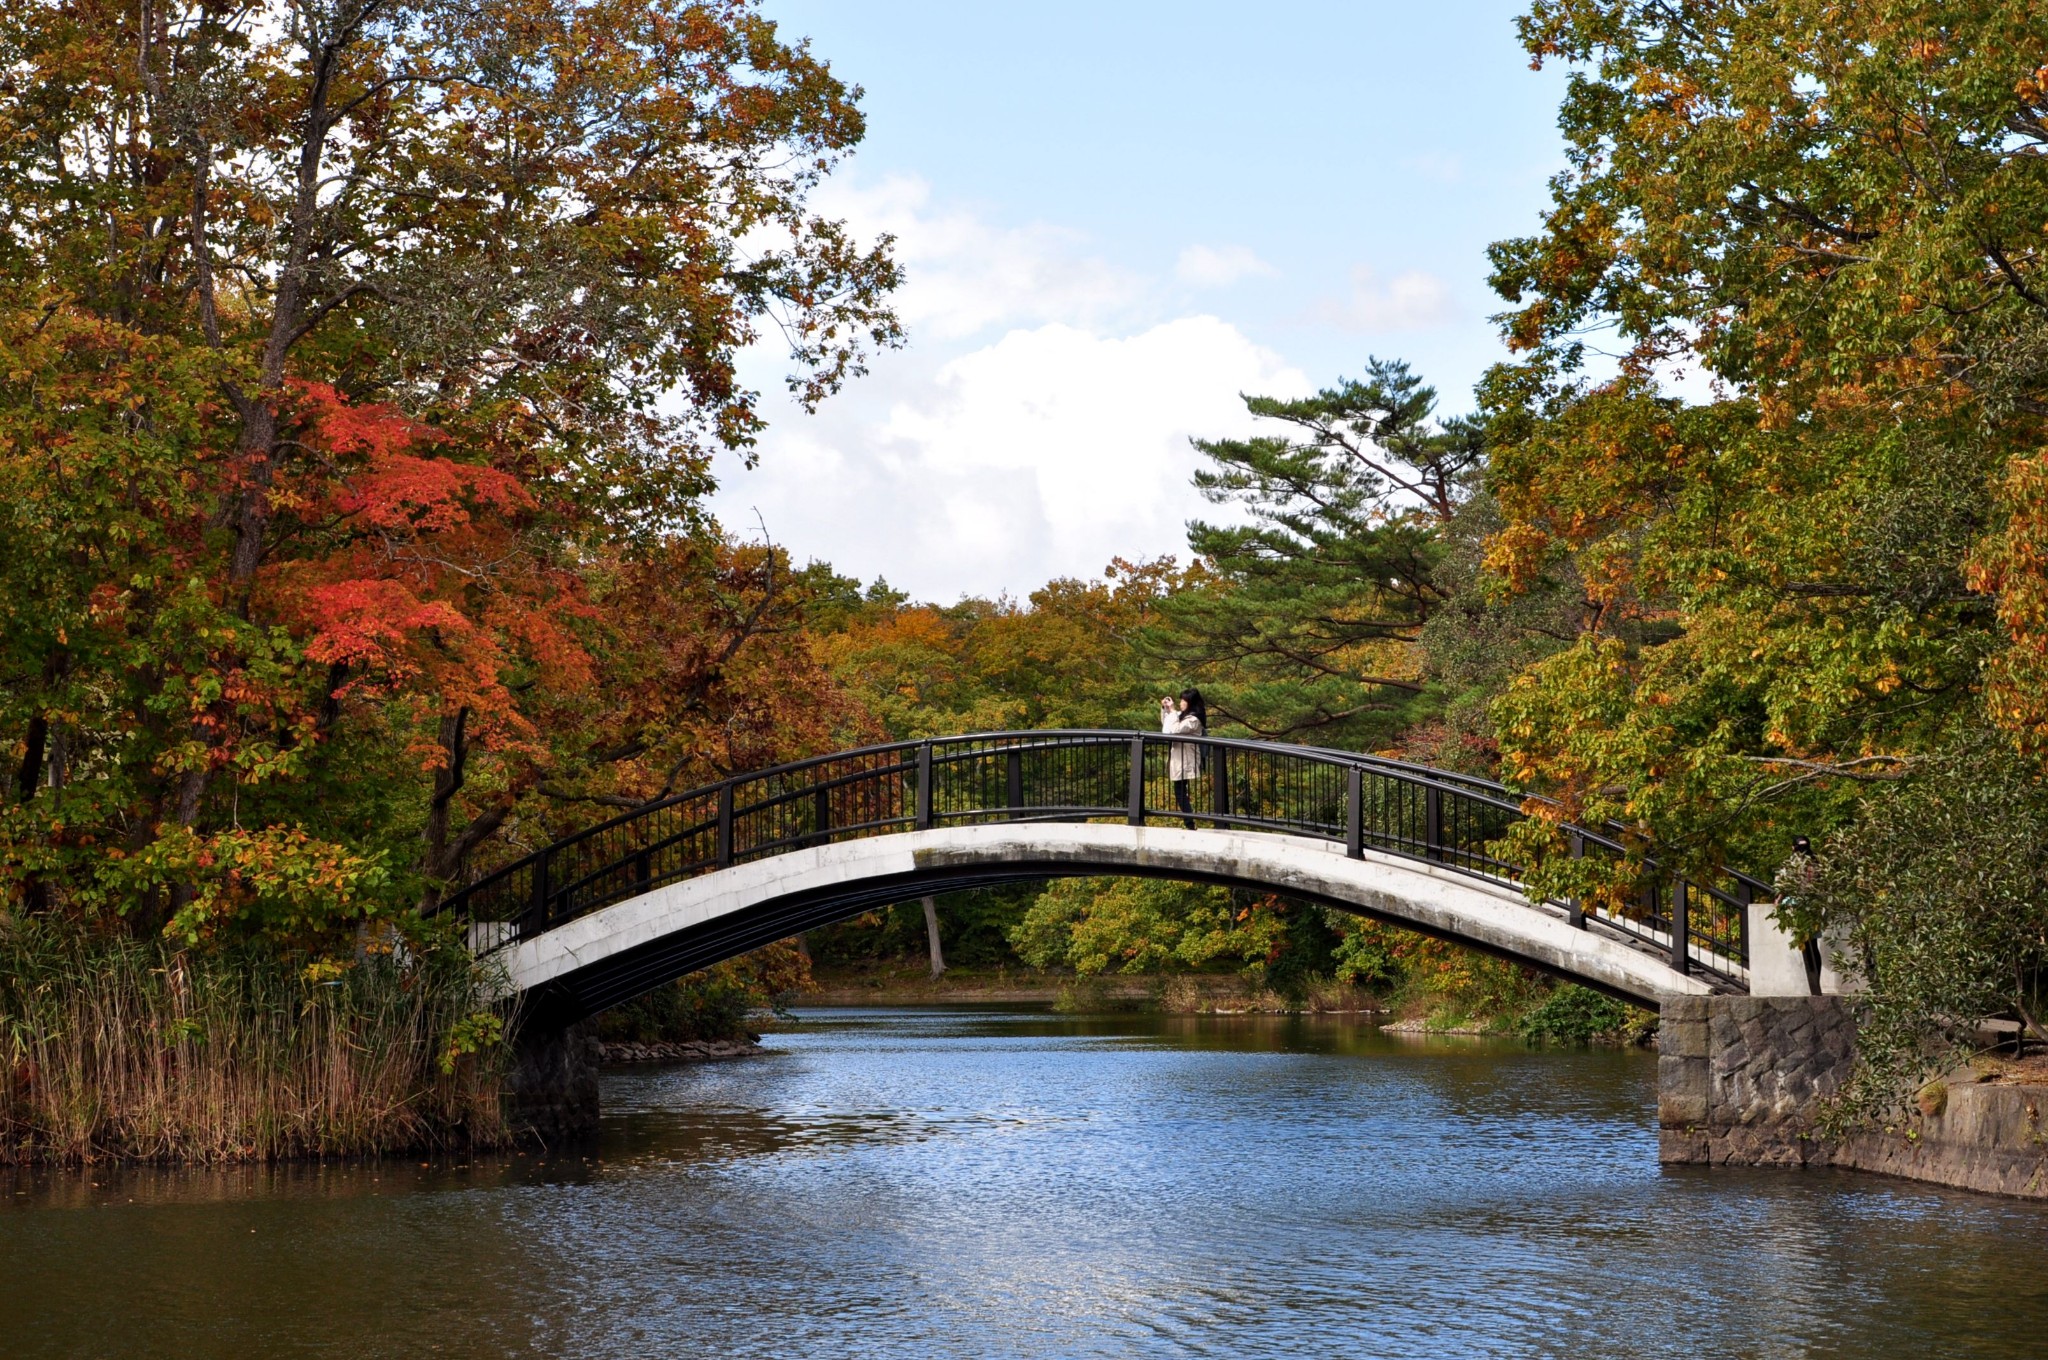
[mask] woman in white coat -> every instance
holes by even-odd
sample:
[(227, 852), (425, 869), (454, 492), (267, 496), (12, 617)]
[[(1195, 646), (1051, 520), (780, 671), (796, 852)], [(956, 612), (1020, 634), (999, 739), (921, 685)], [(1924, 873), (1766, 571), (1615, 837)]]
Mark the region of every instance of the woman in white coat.
[[(1191, 742), (1173, 742), (1169, 749), (1169, 771), (1176, 803), (1189, 830), (1197, 828), (1192, 816), (1191, 783), (1201, 775), (1202, 748)], [(1177, 699), (1161, 698), (1161, 730), (1168, 735), (1197, 736), (1206, 735), (1206, 704), (1198, 689), (1188, 688)]]

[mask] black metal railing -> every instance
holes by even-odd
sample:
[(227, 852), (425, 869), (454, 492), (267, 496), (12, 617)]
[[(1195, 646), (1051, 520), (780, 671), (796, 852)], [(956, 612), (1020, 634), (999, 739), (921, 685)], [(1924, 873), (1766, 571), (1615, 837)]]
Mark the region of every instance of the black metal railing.
[[(1183, 744), (1198, 752), (1201, 773), (1189, 789), (1196, 827), (1290, 834), (1340, 842), (1354, 859), (1370, 851), (1417, 860), (1452, 872), (1519, 887), (1524, 873), (1494, 853), (1510, 826), (1525, 816), (1522, 797), (1498, 783), (1372, 756), (1277, 743), (1124, 731), (1080, 730), (994, 733), (887, 744), (780, 766), (658, 801), (564, 838), (450, 895), (440, 909), (500, 928), (472, 932), (488, 948), (531, 937), (592, 911), (669, 883), (774, 854), (863, 837), (948, 826), (1117, 819), (1135, 826), (1181, 823), (1169, 777), (1170, 749)], [(1771, 891), (1762, 882), (1733, 872), (1706, 883), (1671, 874), (1624, 843), (1618, 830), (1564, 826), (1573, 854), (1633, 863), (1636, 893), (1624, 903), (1549, 902), (1579, 928), (1599, 927), (1663, 952), (1676, 972), (1706, 974), (1740, 988), (1747, 980), (1746, 909)]]

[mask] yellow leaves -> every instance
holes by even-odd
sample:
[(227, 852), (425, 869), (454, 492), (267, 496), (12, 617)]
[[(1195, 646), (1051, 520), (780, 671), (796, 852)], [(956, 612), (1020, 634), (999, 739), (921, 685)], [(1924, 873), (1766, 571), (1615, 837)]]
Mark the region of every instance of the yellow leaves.
[(1551, 536), (1533, 524), (1518, 522), (1509, 525), (1486, 541), (1483, 560), (1485, 570), (1503, 579), (1511, 590), (1519, 592), (1528, 589), (1540, 576), (1552, 545)]
[(1794, 422), (1796, 411), (1794, 404), (1775, 390), (1758, 393), (1761, 428), (1767, 431), (1775, 431), (1789, 428)]
[(1588, 547), (1579, 555), (1579, 566), (1589, 600), (1604, 607), (1610, 607), (1622, 601), (1629, 591), (1636, 575), (1637, 566), (1630, 545), (1614, 540), (1610, 540)]
[(494, 1011), (477, 1011), (463, 1018), (450, 1027), (447, 1039), (438, 1059), (438, 1065), (443, 1074), (452, 1074), (462, 1058), (480, 1053), (502, 1042), (505, 1034), (503, 1018)]
[(1987, 665), (1987, 701), (1997, 721), (2032, 751), (2048, 750), (2048, 453), (2012, 460), (2001, 493), (2010, 516), (2003, 532), (1985, 538), (1966, 563), (1966, 579), (1972, 590), (1997, 596), (1997, 619), (2007, 633), (2008, 647)]

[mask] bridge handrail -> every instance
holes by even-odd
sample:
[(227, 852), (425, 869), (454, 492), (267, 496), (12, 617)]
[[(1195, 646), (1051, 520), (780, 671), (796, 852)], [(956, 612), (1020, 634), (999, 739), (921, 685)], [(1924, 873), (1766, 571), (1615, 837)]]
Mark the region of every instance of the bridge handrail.
[[(1394, 772), (1418, 772), (1448, 786), (1465, 785), (1523, 807), (1532, 802), (1561, 808), (1560, 800), (1543, 795), (1523, 793), (1500, 781), (1368, 753), (1347, 752), (1338, 748), (1305, 747), (1336, 759), (1358, 761)], [(1627, 853), (1630, 830), (1617, 822), (1604, 823), (1606, 835), (1586, 830), (1584, 834), (1597, 837), (1603, 845)], [(1755, 894), (1774, 896), (1776, 889), (1771, 883), (1725, 866), (1722, 871), (1732, 881), (1743, 883)], [(1568, 829), (1580, 829), (1575, 824), (1561, 823)]]
[[(1155, 779), (1147, 754), (1186, 744), (1198, 748), (1206, 805), (1191, 812), (1197, 824), (1302, 834), (1342, 841), (1353, 858), (1372, 848), (1478, 878), (1521, 887), (1522, 870), (1492, 856), (1488, 847), (1535, 801), (1498, 782), (1373, 755), (1241, 738), (1181, 736), (1119, 728), (989, 732), (882, 743), (752, 771), (650, 802), (563, 837), (452, 892), (435, 910), (477, 917), (525, 876), (513, 938), (522, 938), (657, 885), (757, 855), (887, 830), (968, 821), (1066, 820), (1123, 816), (1135, 825), (1183, 818), (1178, 808), (1151, 803), (1145, 790)], [(1738, 980), (1747, 968), (1745, 908), (1772, 895), (1770, 885), (1734, 871), (1722, 871), (1731, 890), (1671, 874), (1669, 884), (1647, 846), (1618, 825), (1595, 829), (1560, 822), (1576, 857), (1591, 853), (1635, 857), (1650, 871), (1634, 913), (1558, 899), (1574, 926), (1596, 925), (1669, 950), (1672, 967)], [(1028, 753), (1120, 752), (1129, 792), (1117, 801), (1033, 803), (1021, 798), (1021, 762)], [(944, 772), (1001, 755), (1006, 764), (1006, 795), (995, 804), (937, 807), (936, 789)], [(741, 847), (736, 829), (746, 819), (786, 813), (807, 799), (813, 804), (798, 829)], [(571, 864), (578, 849), (644, 822), (655, 837), (589, 866)], [(1252, 783), (1261, 762), (1297, 762), (1295, 788), (1272, 805)], [(1413, 789), (1423, 800), (1419, 829), (1411, 806), (1397, 809), (1375, 789), (1374, 824), (1366, 827), (1367, 776)], [(870, 787), (887, 813), (841, 822), (832, 812), (835, 794), (850, 798)], [(708, 832), (715, 840), (712, 854), (655, 874), (656, 855), (673, 856)], [(1343, 789), (1307, 788), (1298, 775), (1311, 768), (1341, 778)], [(680, 827), (662, 831), (664, 814), (692, 807), (707, 809)], [(1106, 768), (1082, 771), (1082, 782), (1098, 793)], [(1249, 772), (1235, 791), (1230, 780), (1236, 756)], [(1287, 783), (1278, 764), (1263, 771), (1269, 785)], [(1258, 806), (1233, 806), (1235, 792)], [(1460, 828), (1446, 835), (1446, 810)], [(1491, 825), (1466, 836), (1466, 823)]]

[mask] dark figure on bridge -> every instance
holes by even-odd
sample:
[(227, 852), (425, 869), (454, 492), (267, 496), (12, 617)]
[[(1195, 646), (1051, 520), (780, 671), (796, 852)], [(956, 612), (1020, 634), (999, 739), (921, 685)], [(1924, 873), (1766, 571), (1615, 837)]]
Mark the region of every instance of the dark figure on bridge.
[[(1191, 783), (1200, 776), (1202, 748), (1191, 742), (1173, 742), (1169, 751), (1169, 772), (1176, 802), (1188, 830), (1197, 828), (1192, 816)], [(1188, 688), (1177, 699), (1161, 698), (1161, 731), (1171, 735), (1200, 736), (1206, 734), (1206, 704), (1198, 689)]]
[[(1798, 941), (1811, 995), (1822, 995), (1822, 958), (1818, 940), (1814, 938), (1803, 938)], [(1813, 853), (1809, 838), (1803, 835), (1793, 837), (1791, 863), (1802, 885), (1814, 872)]]

